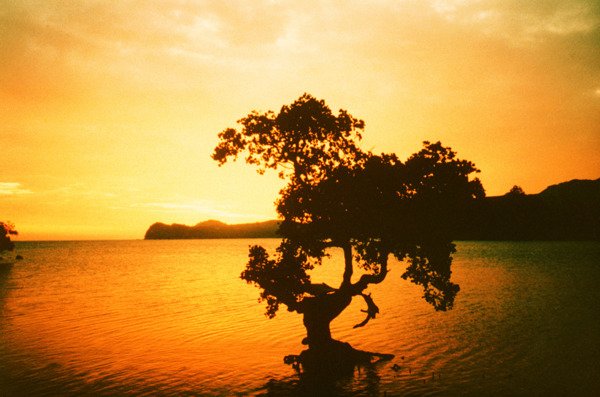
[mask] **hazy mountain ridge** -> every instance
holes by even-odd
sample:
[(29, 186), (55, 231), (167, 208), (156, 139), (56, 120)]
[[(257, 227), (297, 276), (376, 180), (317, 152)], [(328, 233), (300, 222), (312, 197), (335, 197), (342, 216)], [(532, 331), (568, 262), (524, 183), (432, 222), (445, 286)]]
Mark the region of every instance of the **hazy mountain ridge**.
[[(456, 240), (600, 240), (600, 179), (594, 180), (574, 180), (550, 186), (538, 194), (507, 194), (503, 196), (487, 197), (476, 202), (471, 213), (461, 225), (457, 225), (458, 233)], [(279, 221), (275, 220), (263, 222), (230, 225), (214, 220), (209, 220), (193, 226), (178, 224), (167, 225), (163, 223), (154, 223), (146, 232), (145, 239), (200, 239), (223, 238), (275, 238), (280, 237), (277, 233)]]

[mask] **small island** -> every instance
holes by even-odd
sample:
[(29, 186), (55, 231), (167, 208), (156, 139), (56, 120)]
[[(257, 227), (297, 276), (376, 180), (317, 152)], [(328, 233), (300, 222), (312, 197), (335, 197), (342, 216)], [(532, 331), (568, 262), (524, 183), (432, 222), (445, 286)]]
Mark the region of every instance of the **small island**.
[(145, 239), (149, 240), (154, 239), (215, 239), (238, 238), (276, 238), (280, 237), (277, 232), (279, 225), (279, 221), (273, 220), (262, 222), (230, 225), (216, 220), (210, 220), (199, 223), (194, 226), (190, 226), (179, 224), (173, 224), (169, 225), (158, 222), (150, 226), (145, 235)]

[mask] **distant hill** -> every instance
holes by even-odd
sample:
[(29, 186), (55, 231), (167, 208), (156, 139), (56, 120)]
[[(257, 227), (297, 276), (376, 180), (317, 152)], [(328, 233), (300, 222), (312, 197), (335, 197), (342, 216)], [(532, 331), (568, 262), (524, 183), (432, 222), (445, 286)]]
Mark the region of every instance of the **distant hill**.
[(595, 180), (574, 180), (550, 186), (538, 194), (527, 195), (510, 193), (503, 196), (493, 197), (488, 197), (476, 203), (472, 212), (461, 226), (460, 240), (600, 240), (600, 179)]
[[(574, 180), (550, 186), (540, 193), (530, 195), (517, 192), (512, 192), (503, 196), (487, 197), (475, 202), (471, 211), (457, 227), (457, 240), (600, 240), (600, 179), (595, 180)], [(218, 221), (211, 220), (192, 226), (177, 224), (168, 225), (161, 223), (155, 223), (146, 231), (145, 239), (199, 239), (222, 238), (273, 238), (280, 237), (277, 233), (279, 221), (273, 220), (265, 222), (229, 225)]]
[(279, 237), (277, 233), (279, 222), (275, 220), (263, 222), (230, 225), (216, 220), (209, 220), (193, 226), (178, 224), (167, 225), (163, 223), (154, 223), (147, 231), (144, 238), (147, 239), (206, 239), (229, 238), (270, 238)]
[(578, 202), (582, 203), (586, 202), (595, 201), (596, 206), (600, 204), (597, 200), (600, 198), (600, 179), (592, 180), (580, 180), (577, 179), (562, 183), (555, 185), (551, 185), (538, 195), (541, 196), (548, 200), (567, 203), (570, 202)]

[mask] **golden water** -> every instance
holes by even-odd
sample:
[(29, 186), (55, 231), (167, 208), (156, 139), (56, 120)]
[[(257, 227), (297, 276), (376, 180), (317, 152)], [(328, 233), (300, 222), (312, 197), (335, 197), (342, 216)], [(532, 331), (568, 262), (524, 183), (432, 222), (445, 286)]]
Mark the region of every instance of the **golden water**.
[[(260, 243), (273, 250), (279, 240), (108, 241), (102, 242), (19, 242), (16, 249), (26, 259), (0, 271), (0, 396), (109, 395), (202, 395), (293, 395), (318, 391), (318, 385), (308, 388), (283, 361), (284, 355), (300, 353), (304, 334), (301, 317), (282, 308), (273, 321), (264, 317), (264, 305), (257, 302), (258, 290), (238, 279), (247, 259), (248, 244)], [(358, 372), (323, 389), (334, 395), (596, 395), (600, 390), (600, 341), (600, 288), (600, 243), (505, 243), (459, 242), (454, 264), (453, 279), (462, 286), (454, 310), (439, 314), (421, 298), (419, 288), (401, 279), (402, 266), (395, 262), (384, 284), (369, 288), (382, 313), (363, 328), (351, 328), (364, 319), (363, 302), (357, 299), (331, 326), (334, 337), (365, 350), (396, 354), (394, 360)], [(324, 281), (335, 286), (341, 281), (341, 255), (334, 251), (330, 263), (315, 271), (314, 281)]]

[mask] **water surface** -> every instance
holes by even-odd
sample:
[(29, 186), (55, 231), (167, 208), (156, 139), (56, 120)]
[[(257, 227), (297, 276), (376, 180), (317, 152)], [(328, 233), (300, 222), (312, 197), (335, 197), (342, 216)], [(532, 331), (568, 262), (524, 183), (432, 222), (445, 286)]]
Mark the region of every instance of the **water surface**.
[[(257, 302), (258, 290), (238, 278), (247, 260), (248, 244), (259, 243), (275, 249), (279, 240), (102, 241), (86, 242), (17, 242), (17, 250), (25, 259), (0, 271), (0, 396), (108, 395), (167, 396), (293, 395), (318, 391), (333, 395), (597, 395), (600, 391), (600, 288), (600, 243), (573, 242), (458, 242), (452, 277), (462, 287), (452, 311), (437, 312), (421, 298), (421, 289), (401, 279), (402, 265), (394, 262), (385, 283), (369, 288), (382, 313), (363, 328), (351, 328), (364, 319), (364, 302), (358, 299), (332, 324), (333, 336), (361, 349), (396, 354), (394, 360), (363, 370), (329, 385), (306, 384), (282, 361), (286, 354), (297, 354), (304, 348), (300, 343), (305, 333), (300, 316), (282, 309), (272, 321), (264, 317), (264, 305)], [(339, 285), (343, 267), (341, 252), (334, 252), (331, 261), (315, 272), (314, 280)]]

